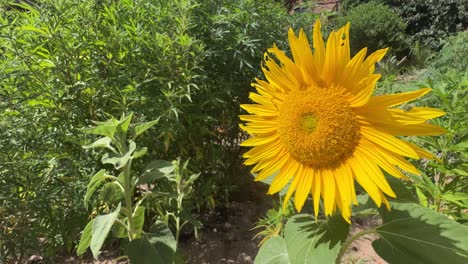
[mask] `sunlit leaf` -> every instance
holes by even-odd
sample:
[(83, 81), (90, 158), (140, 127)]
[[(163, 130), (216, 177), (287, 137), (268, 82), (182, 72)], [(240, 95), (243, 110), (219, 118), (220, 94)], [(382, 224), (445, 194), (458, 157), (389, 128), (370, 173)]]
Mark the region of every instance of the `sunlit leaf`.
[(101, 248), (104, 242), (107, 237), (110, 230), (114, 223), (117, 218), (121, 208), (120, 202), (115, 211), (109, 214), (104, 215), (100, 215), (95, 218), (92, 227), (92, 237), (90, 243), (90, 248), (92, 252), (95, 259), (97, 259)]
[(468, 227), (460, 224), (455, 221), (450, 219), (443, 215), (432, 210), (413, 203), (392, 203), (392, 211), (382, 210), (381, 214), (383, 219), (383, 224), (376, 229), (381, 238), (372, 243), (375, 250), (383, 259), (390, 263), (434, 264), (442, 263), (459, 264), (467, 263), (468, 257)]

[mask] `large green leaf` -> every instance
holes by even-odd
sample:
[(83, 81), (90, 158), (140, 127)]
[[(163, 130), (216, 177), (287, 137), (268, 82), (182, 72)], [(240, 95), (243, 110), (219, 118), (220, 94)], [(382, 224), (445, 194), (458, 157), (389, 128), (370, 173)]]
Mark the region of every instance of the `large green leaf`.
[(291, 263), (288, 255), (287, 248), (285, 240), (281, 237), (277, 236), (267, 240), (260, 249), (255, 259), (255, 264), (287, 264)]
[(289, 219), (284, 230), (285, 238), (290, 260), (292, 264), (299, 263), (334, 263), (342, 244), (348, 236), (349, 230), (349, 224), (343, 220), (343, 218), (338, 213), (326, 220), (320, 220), (316, 221), (311, 215), (299, 214)]
[(124, 167), (132, 157), (132, 155), (136, 148), (136, 143), (132, 141), (131, 141), (129, 145), (129, 150), (122, 156), (111, 157), (109, 153), (106, 153), (103, 157), (101, 161), (104, 164), (110, 164), (114, 165), (115, 169), (120, 169)]
[(110, 138), (114, 138), (114, 135), (116, 131), (116, 125), (111, 121), (107, 121), (105, 122), (94, 122), (98, 125), (97, 126), (83, 129), (84, 132), (89, 134), (93, 134), (105, 136)]
[(115, 182), (109, 182), (103, 185), (103, 186), (100, 191), (99, 196), (100, 201), (110, 204), (115, 204), (123, 199), (124, 199), (124, 195), (123, 191), (117, 182), (118, 181), (113, 181)]
[(161, 178), (166, 177), (171, 174), (174, 170), (175, 168), (174, 164), (171, 162), (163, 160), (154, 160), (147, 165), (143, 174), (139, 177), (138, 181), (138, 185), (139, 184), (149, 183)]
[(376, 229), (381, 238), (373, 242), (373, 247), (378, 254), (389, 263), (394, 263), (431, 264), (442, 263), (459, 264), (468, 263), (468, 227), (462, 225), (432, 210), (413, 203), (392, 203), (392, 211), (382, 210), (383, 224)]
[(83, 146), (84, 149), (101, 148), (107, 148), (113, 150), (115, 150), (111, 147), (110, 143), (112, 142), (112, 139), (108, 137), (105, 137), (101, 138), (88, 145)]
[(86, 208), (88, 207), (88, 203), (91, 197), (97, 189), (106, 179), (106, 170), (102, 169), (93, 176), (88, 184), (87, 189), (87, 191), (85, 195), (84, 202)]
[(349, 224), (343, 220), (341, 216), (337, 214), (326, 220), (320, 220), (316, 221), (312, 216), (304, 214), (299, 214), (290, 218), (287, 223), (284, 232), (285, 238), (276, 237), (268, 240), (261, 248), (256, 258), (255, 263), (259, 264), (268, 263), (288, 264), (305, 263), (334, 263), (342, 245), (349, 233)]
[(128, 244), (125, 250), (126, 255), (130, 258), (131, 263), (146, 264), (162, 263), (167, 264), (173, 263), (175, 251), (176, 251), (176, 242), (171, 232), (163, 222), (157, 221), (150, 229), (150, 233), (145, 234), (141, 239), (134, 240)]
[(139, 124), (135, 126), (134, 130), (134, 134), (133, 139), (134, 139), (151, 127), (158, 123), (159, 119), (159, 118), (156, 120), (155, 120)]
[(83, 231), (79, 243), (77, 250), (77, 255), (79, 256), (85, 253), (87, 249), (90, 245), (92, 234), (92, 228), (94, 221), (94, 219), (92, 219), (86, 226)]
[(97, 259), (101, 248), (104, 242), (107, 237), (110, 230), (114, 223), (117, 218), (121, 208), (120, 202), (115, 211), (109, 214), (105, 215), (100, 215), (95, 218), (92, 227), (92, 235), (90, 243), (90, 248), (92, 252), (95, 259)]
[(166, 262), (153, 245), (149, 241), (147, 237), (144, 237), (140, 239), (133, 240), (127, 245), (125, 249), (125, 253), (129, 258), (131, 263), (146, 264), (166, 263), (171, 264), (172, 262)]

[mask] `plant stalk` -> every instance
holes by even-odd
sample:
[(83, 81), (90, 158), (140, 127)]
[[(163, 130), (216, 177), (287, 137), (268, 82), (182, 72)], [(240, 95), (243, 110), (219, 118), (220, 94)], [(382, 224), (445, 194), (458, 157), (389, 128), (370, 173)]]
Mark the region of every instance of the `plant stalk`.
[(344, 255), (345, 254), (352, 243), (353, 242), (363, 236), (374, 233), (378, 233), (376, 229), (366, 229), (356, 233), (347, 239), (344, 243), (341, 248), (338, 256), (336, 259), (335, 264), (340, 264), (342, 263), (342, 259)]

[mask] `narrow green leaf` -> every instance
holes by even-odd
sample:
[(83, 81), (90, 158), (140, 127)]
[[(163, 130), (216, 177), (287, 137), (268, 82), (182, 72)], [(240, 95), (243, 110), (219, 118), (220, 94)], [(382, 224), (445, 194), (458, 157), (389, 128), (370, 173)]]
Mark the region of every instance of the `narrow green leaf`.
[(104, 164), (113, 164), (116, 170), (123, 168), (128, 162), (131, 159), (132, 155), (136, 148), (136, 146), (135, 142), (131, 141), (130, 143), (128, 152), (124, 155), (123, 156), (111, 157), (109, 153), (106, 153), (100, 161)]
[(77, 255), (79, 256), (85, 253), (87, 249), (90, 245), (92, 234), (92, 228), (94, 221), (94, 219), (90, 220), (82, 232), (81, 238), (77, 249)]
[(132, 157), (133, 159), (137, 159), (137, 158), (141, 157), (147, 153), (147, 148), (145, 147), (142, 148), (136, 151), (135, 152)]
[(259, 250), (258, 254), (255, 258), (254, 264), (287, 264), (291, 263), (288, 255), (286, 243), (282, 237), (277, 236), (267, 240)]
[(97, 189), (106, 179), (106, 170), (103, 169), (99, 171), (93, 176), (88, 184), (87, 189), (84, 200), (85, 207), (88, 208), (88, 204), (91, 197)]
[(83, 146), (84, 149), (100, 148), (104, 148), (113, 149), (110, 144), (113, 141), (108, 137), (103, 137), (88, 145)]
[(151, 121), (140, 124), (136, 126), (135, 125), (134, 132), (134, 139), (150, 128), (152, 127), (159, 122), (159, 117), (158, 119)]
[(468, 227), (464, 226), (449, 218), (432, 210), (413, 203), (392, 203), (392, 211), (382, 210), (381, 213), (384, 223), (376, 229), (381, 238), (372, 243), (375, 250), (383, 259), (390, 263), (434, 264), (439, 263), (462, 264), (467, 263), (468, 257)]
[(95, 259), (97, 259), (101, 248), (107, 236), (119, 214), (121, 207), (120, 202), (115, 211), (109, 214), (105, 215), (100, 215), (95, 218), (92, 227), (92, 235), (90, 243), (90, 248), (92, 252)]
[(119, 122), (117, 126), (117, 130), (122, 133), (125, 134), (127, 133), (128, 129), (129, 126), (133, 117), (133, 113), (131, 113), (126, 116), (123, 116)]
[(290, 260), (292, 264), (299, 263), (334, 263), (340, 250), (342, 244), (348, 236), (349, 230), (349, 224), (342, 219), (341, 215), (336, 214), (326, 220), (320, 220), (316, 221), (311, 215), (298, 214), (289, 219), (285, 227), (284, 234)]

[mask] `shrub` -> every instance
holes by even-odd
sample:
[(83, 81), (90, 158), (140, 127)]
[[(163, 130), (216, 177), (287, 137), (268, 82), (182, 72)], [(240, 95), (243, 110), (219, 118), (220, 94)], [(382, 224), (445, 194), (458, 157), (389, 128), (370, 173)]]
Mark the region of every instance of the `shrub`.
[(382, 48), (390, 47), (390, 54), (402, 57), (407, 53), (408, 45), (406, 41), (404, 32), (406, 26), (402, 19), (393, 11), (387, 6), (374, 2), (359, 5), (349, 11), (339, 24), (344, 24), (350, 21), (353, 34), (350, 35), (350, 44), (353, 52), (355, 53), (366, 46), (369, 53)]
[[(442, 40), (446, 37), (464, 29), (468, 27), (468, 0), (377, 0), (379, 2), (387, 5), (393, 8), (403, 19), (407, 23), (406, 32), (413, 44), (419, 41), (422, 45), (427, 46), (433, 49), (440, 49), (443, 44)], [(342, 10), (346, 13), (354, 7), (361, 4), (376, 0), (345, 0), (342, 6)]]
[(431, 66), (436, 69), (442, 72), (446, 72), (449, 68), (453, 68), (461, 73), (468, 71), (468, 60), (467, 62), (468, 54), (468, 32), (464, 31), (465, 32), (460, 32), (456, 35), (446, 39), (444, 42), (445, 43), (443, 47), (440, 51), (439, 56), (432, 62)]

